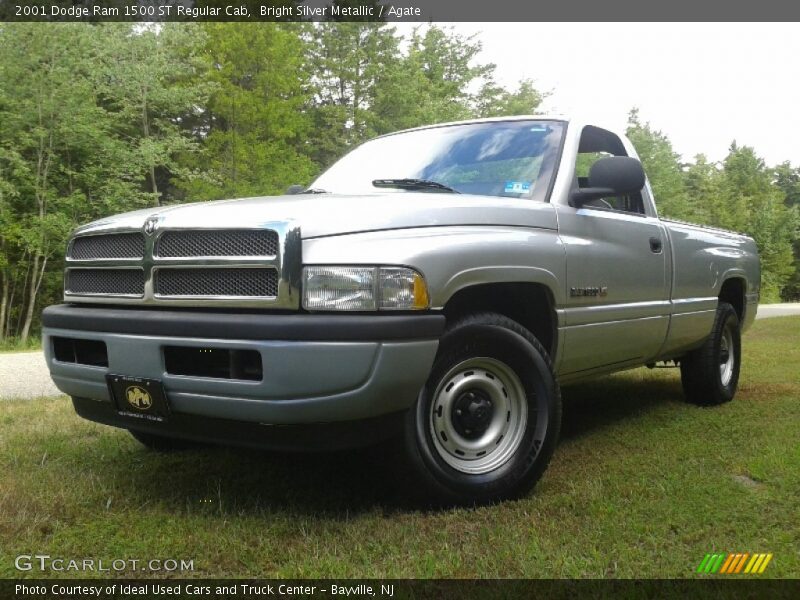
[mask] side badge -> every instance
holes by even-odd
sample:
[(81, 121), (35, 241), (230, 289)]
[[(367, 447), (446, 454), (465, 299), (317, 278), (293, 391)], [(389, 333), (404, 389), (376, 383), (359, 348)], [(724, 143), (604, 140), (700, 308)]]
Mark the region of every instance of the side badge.
[(570, 288), (570, 297), (603, 297), (607, 296), (608, 290), (607, 286), (590, 286), (588, 287), (574, 287)]

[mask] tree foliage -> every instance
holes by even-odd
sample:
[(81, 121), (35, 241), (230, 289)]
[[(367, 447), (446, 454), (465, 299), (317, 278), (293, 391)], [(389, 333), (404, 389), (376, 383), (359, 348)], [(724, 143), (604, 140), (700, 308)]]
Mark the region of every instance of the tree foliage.
[(691, 209), (686, 191), (683, 171), (679, 154), (675, 152), (668, 137), (659, 131), (652, 129), (649, 123), (642, 123), (639, 118), (638, 110), (634, 109), (630, 111), (626, 134), (635, 147), (650, 181), (655, 196), (658, 202), (658, 211), (664, 216), (691, 220), (697, 216)]
[(196, 150), (197, 141), (187, 132), (185, 124), (192, 121), (196, 113), (204, 104), (212, 85), (204, 79), (207, 72), (201, 53), (203, 36), (195, 24), (164, 23), (157, 29), (151, 26), (132, 30), (129, 25), (113, 23), (99, 28), (94, 37), (101, 50), (92, 65), (95, 72), (99, 104), (113, 121), (115, 134), (124, 138), (132, 179), (139, 181), (143, 175), (152, 205), (162, 204), (165, 187), (172, 177), (182, 173), (180, 157)]
[(307, 146), (312, 124), (309, 109), (311, 94), (308, 69), (305, 63), (305, 42), (293, 29), (284, 25), (265, 26), (261, 24), (209, 23), (204, 25), (205, 37), (203, 52), (207, 65), (206, 77), (214, 86), (206, 106), (200, 134), (204, 152), (187, 160), (192, 173), (201, 175), (180, 183), (187, 199), (198, 200), (277, 193), (284, 190), (288, 181), (308, 181), (315, 171), (314, 163), (308, 155)]

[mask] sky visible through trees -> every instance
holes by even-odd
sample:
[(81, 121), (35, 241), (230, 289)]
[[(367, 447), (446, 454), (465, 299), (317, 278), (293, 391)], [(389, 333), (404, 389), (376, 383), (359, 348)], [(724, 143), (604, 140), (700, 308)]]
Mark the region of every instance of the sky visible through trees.
[[(351, 147), (373, 136), (419, 125), (476, 117), (535, 113), (545, 96), (528, 80), (512, 90), (497, 84), (494, 65), (481, 62), (481, 43), (440, 26), (424, 26), (403, 37), (385, 23), (335, 23), (317, 24), (167, 23), (157, 29), (131, 24), (0, 24), (0, 338), (26, 339), (38, 331), (41, 308), (60, 299), (65, 243), (72, 227), (103, 216), (139, 208), (233, 197), (280, 194), (291, 184), (306, 184)], [(649, 174), (661, 215), (743, 231), (756, 237), (762, 257), (762, 301), (800, 298), (800, 168), (788, 163), (767, 166), (755, 149), (732, 142), (727, 157), (717, 164), (699, 155), (686, 164), (674, 150), (667, 135), (655, 129), (632, 109), (627, 130)]]

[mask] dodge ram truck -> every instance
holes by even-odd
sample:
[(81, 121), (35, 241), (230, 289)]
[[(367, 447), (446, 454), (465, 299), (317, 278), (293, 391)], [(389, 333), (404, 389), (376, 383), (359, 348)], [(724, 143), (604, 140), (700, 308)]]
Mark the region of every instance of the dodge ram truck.
[(650, 186), (631, 142), (611, 129), (562, 117), (522, 116), (435, 125), (378, 137), (351, 150), (309, 186), (280, 197), (260, 197), (158, 207), (99, 220), (74, 230), (66, 250), (64, 303), (44, 309), (44, 349), (53, 380), (83, 418), (129, 430), (137, 440), (154, 449), (172, 449), (189, 441), (297, 450), (326, 450), (400, 439), (410, 471), (434, 499), (456, 503), (484, 503), (525, 494), (543, 474), (557, 444), (562, 411), (559, 384), (663, 361), (679, 367), (686, 400), (703, 406), (730, 402), (738, 386), (742, 334), (756, 317), (761, 269), (755, 242), (746, 235), (659, 218)]

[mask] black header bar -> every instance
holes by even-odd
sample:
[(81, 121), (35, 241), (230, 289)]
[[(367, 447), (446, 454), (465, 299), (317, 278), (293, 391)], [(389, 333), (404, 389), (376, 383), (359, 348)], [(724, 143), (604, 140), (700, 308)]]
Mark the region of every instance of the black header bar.
[(315, 580), (189, 579), (38, 579), (0, 580), (0, 596), (10, 600), (111, 600), (135, 598), (163, 599), (191, 598), (197, 600), (267, 600), (273, 598), (301, 598), (309, 600), (428, 600), (468, 599), (485, 600), (520, 598), (574, 599), (579, 598), (696, 598), (733, 599), (746, 598), (795, 599), (800, 588), (798, 580), (752, 580), (715, 578), (679, 580), (438, 580), (405, 580), (393, 579), (377, 580), (319, 579)]
[[(578, 22), (630, 22), (653, 21), (697, 22), (800, 21), (800, 2), (783, 0), (673, 0), (666, 2), (655, 0), (238, 0), (0, 0), (0, 21), (53, 22), (101, 22), (105, 21), (188, 22), (354, 21), (417, 22), (542, 22), (555, 21)], [(535, 31), (531, 31), (531, 39), (535, 41)]]

